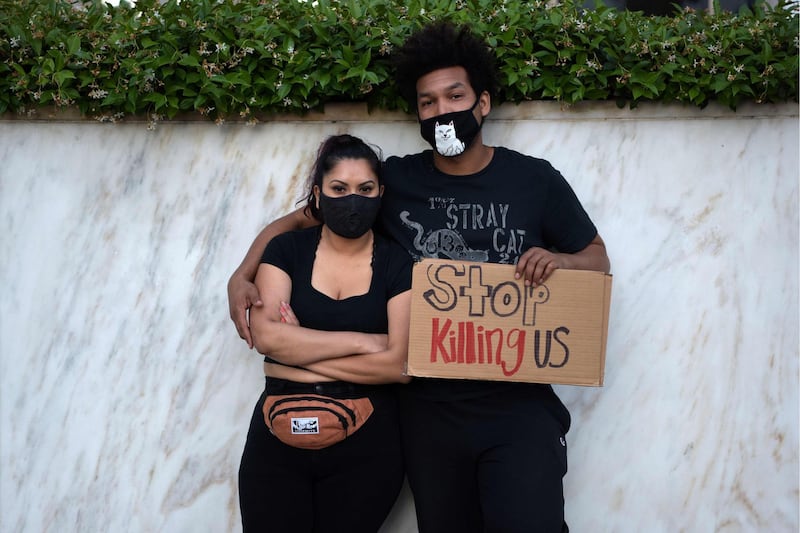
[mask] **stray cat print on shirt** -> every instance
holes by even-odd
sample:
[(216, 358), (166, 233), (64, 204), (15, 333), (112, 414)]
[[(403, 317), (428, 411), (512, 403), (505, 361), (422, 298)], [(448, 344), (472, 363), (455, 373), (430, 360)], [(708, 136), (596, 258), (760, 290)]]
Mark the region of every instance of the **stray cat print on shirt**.
[(491, 262), (505, 264), (516, 264), (521, 254), (529, 247), (527, 231), (518, 227), (511, 221), (517, 219), (509, 214), (512, 205), (506, 203), (486, 202), (459, 202), (454, 197), (428, 197), (427, 207), (415, 212), (404, 210), (398, 214), (402, 225), (411, 230), (412, 234), (407, 234), (412, 240), (407, 245), (411, 254), (418, 260), (425, 257), (463, 261)]
[(422, 224), (409, 219), (409, 211), (401, 211), (400, 218), (404, 224), (416, 232), (413, 243), (416, 250), (421, 253), (421, 257), (440, 257), (440, 255), (452, 260), (471, 261), (488, 261), (488, 252), (484, 250), (473, 250), (468, 247), (464, 239), (457, 231), (447, 228), (433, 230), (426, 235)]

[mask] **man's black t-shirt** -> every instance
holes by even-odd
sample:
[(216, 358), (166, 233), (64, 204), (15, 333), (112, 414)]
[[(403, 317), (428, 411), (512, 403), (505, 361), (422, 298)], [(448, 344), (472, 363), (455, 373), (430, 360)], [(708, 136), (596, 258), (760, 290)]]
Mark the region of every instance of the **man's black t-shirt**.
[[(382, 203), (380, 229), (399, 243), (417, 260), (426, 257), (457, 260), (515, 264), (524, 251), (534, 246), (572, 254), (583, 249), (597, 236), (597, 230), (566, 180), (547, 161), (527, 156), (503, 147), (495, 147), (493, 159), (488, 166), (476, 174), (460, 176), (448, 175), (435, 168), (431, 151), (400, 157), (391, 157), (386, 162), (384, 176), (385, 192)], [(409, 386), (415, 393), (437, 399), (449, 399), (495, 393), (510, 384), (496, 382), (415, 378)]]
[(567, 181), (547, 161), (535, 158), (501, 147), (496, 147), (493, 159), (487, 167), (476, 174), (461, 176), (444, 174), (435, 168), (431, 150), (403, 157), (391, 157), (386, 161), (381, 216), (382, 228), (417, 259), (425, 257), (510, 264), (515, 264), (523, 252), (533, 246), (571, 253), (584, 249), (598, 233)]

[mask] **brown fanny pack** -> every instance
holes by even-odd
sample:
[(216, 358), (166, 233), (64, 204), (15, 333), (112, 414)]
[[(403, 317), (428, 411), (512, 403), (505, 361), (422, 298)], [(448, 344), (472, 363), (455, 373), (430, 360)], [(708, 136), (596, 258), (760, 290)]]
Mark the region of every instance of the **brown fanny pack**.
[(357, 431), (366, 421), (374, 410), (370, 398), (338, 399), (322, 395), (306, 394), (268, 395), (263, 406), (263, 411), (266, 424), (272, 433), (285, 444), (299, 448), (316, 450), (330, 446), (343, 440)]

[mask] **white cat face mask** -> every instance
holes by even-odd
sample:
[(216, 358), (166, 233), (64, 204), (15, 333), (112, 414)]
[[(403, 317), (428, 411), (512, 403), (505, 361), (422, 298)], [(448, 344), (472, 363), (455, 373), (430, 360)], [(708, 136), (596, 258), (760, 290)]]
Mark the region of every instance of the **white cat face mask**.
[(473, 112), (480, 99), (478, 98), (471, 108), (466, 110), (448, 113), (420, 121), (420, 129), (421, 135), (440, 155), (448, 157), (460, 155), (470, 146), (480, 130), (482, 125), (477, 122)]

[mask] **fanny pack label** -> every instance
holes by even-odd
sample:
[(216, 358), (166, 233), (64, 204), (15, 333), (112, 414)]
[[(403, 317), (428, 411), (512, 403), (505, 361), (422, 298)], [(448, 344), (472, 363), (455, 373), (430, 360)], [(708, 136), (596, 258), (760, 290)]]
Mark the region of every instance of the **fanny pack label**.
[(305, 417), (301, 418), (291, 418), (291, 430), (292, 434), (319, 434), (319, 419), (316, 417)]

